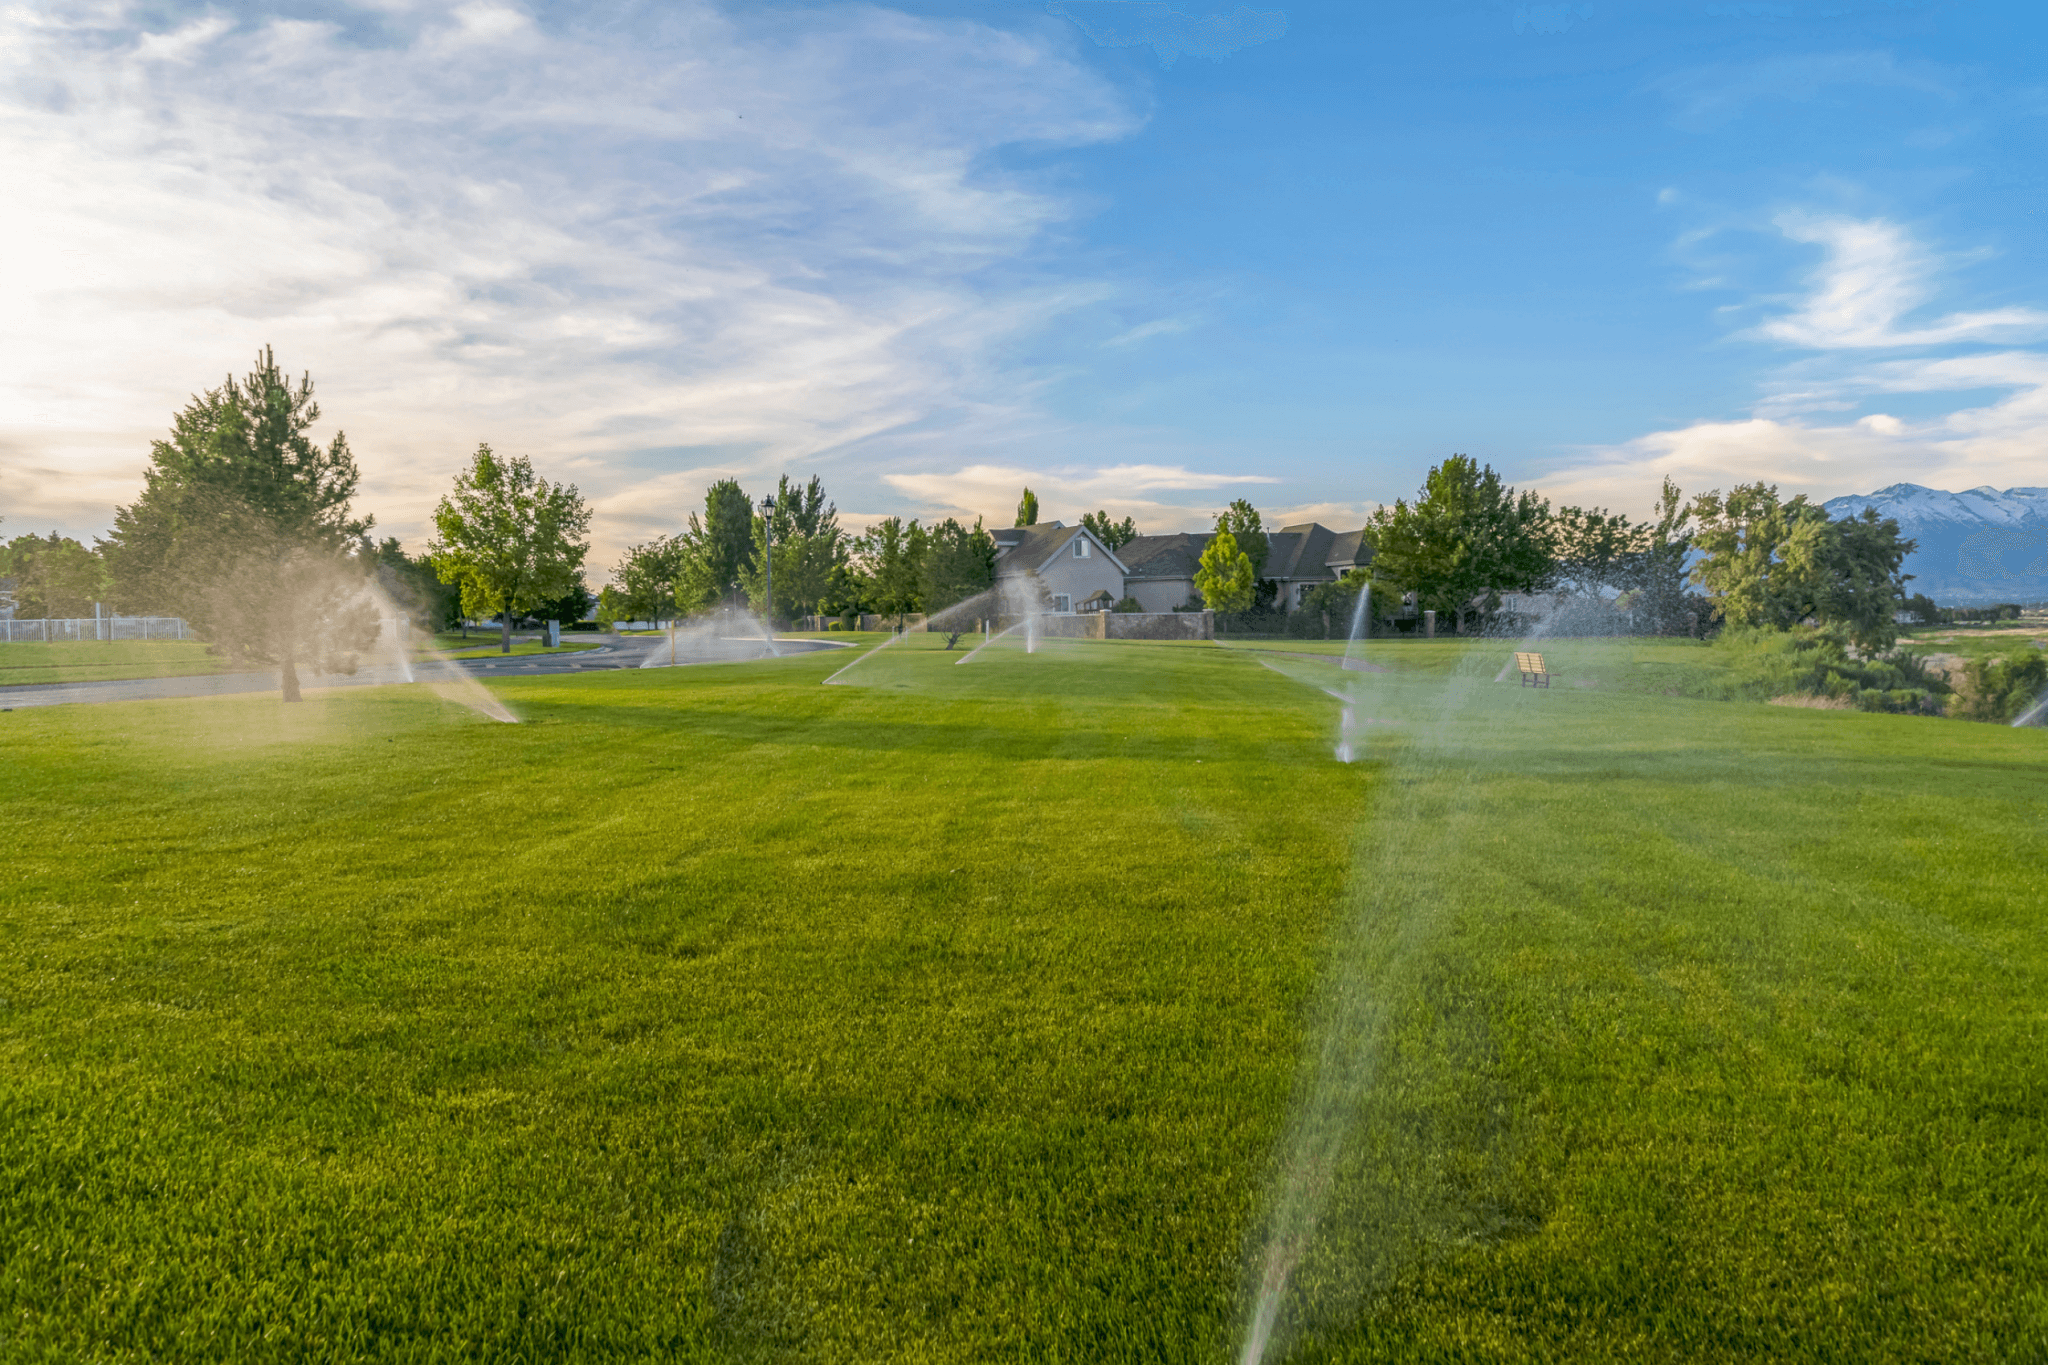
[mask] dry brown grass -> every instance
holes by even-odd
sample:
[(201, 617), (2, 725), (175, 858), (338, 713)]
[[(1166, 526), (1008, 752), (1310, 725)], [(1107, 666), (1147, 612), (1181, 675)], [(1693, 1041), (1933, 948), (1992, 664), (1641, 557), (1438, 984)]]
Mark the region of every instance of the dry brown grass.
[(1769, 699), (1770, 705), (1830, 710), (1855, 710), (1855, 703), (1850, 698), (1815, 694), (1788, 694)]

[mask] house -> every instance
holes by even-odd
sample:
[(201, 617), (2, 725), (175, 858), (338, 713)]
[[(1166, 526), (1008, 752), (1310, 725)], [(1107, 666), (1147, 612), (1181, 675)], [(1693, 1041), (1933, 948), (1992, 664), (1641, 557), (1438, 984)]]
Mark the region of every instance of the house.
[(1126, 592), (1126, 564), (1086, 527), (1067, 527), (1057, 520), (1020, 527), (996, 529), (992, 534), (997, 546), (996, 587), (1008, 596), (1008, 590), (1034, 579), (1045, 604), (1044, 609), (1057, 614), (1074, 614), (1089, 602), (1099, 611), (1119, 600)]
[[(1194, 578), (1211, 533), (1184, 533), (1137, 537), (1113, 551), (1088, 530), (1053, 521), (996, 530), (998, 586), (1035, 574), (1051, 604), (1048, 610), (1061, 614), (1105, 610), (1127, 596), (1144, 612), (1162, 613), (1185, 608), (1199, 600)], [(1270, 533), (1262, 578), (1277, 584), (1275, 606), (1295, 611), (1316, 587), (1370, 564), (1373, 551), (1363, 543), (1363, 531), (1335, 532), (1316, 523), (1301, 523)]]
[(1268, 537), (1268, 553), (1261, 577), (1278, 585), (1274, 605), (1285, 612), (1299, 609), (1314, 588), (1339, 579), (1356, 569), (1362, 569), (1370, 565), (1374, 551), (1363, 543), (1364, 530), (1338, 533), (1315, 523), (1304, 523), (1282, 528)]
[(1160, 536), (1139, 536), (1126, 543), (1118, 553), (1126, 565), (1125, 590), (1147, 612), (1169, 612), (1187, 605), (1197, 598), (1193, 579), (1210, 536), (1205, 533), (1180, 533)]

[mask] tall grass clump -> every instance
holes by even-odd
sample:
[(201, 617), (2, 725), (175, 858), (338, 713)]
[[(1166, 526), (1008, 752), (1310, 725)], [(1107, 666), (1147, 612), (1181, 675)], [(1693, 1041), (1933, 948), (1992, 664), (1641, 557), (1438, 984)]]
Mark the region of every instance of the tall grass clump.
[(1712, 665), (1695, 690), (1719, 699), (1763, 701), (1789, 697), (1825, 700), (1864, 711), (1939, 715), (1949, 686), (1920, 656), (1901, 649), (1878, 657), (1858, 657), (1844, 634), (1835, 628), (1798, 627), (1788, 631), (1759, 628), (1730, 628), (1714, 641)]

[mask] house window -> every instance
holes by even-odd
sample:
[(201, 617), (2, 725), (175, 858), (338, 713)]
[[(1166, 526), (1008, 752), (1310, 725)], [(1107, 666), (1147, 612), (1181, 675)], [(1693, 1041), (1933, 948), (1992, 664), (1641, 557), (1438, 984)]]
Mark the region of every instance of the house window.
[(1072, 600), (1070, 595), (1064, 594), (1055, 594), (1053, 600), (1053, 611), (1057, 614), (1067, 614), (1072, 612)]
[(1077, 537), (1073, 544), (1073, 554), (1075, 558), (1090, 558), (1090, 544), (1084, 537)]

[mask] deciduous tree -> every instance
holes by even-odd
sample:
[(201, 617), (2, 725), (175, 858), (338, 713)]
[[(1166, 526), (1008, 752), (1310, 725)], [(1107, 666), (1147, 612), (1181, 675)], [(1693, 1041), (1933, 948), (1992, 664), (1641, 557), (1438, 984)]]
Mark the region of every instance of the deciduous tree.
[(1781, 501), (1776, 486), (1758, 482), (1703, 494), (1692, 505), (1700, 524), (1693, 543), (1703, 552), (1691, 575), (1706, 590), (1717, 614), (1730, 625), (1787, 628), (1810, 618), (1819, 623), (1842, 626), (1860, 649), (1871, 653), (1888, 649), (1897, 639), (1895, 614), (1904, 600), (1903, 558), (1915, 545), (1900, 536), (1898, 524), (1867, 509), (1864, 517), (1836, 522), (1803, 495)]
[(860, 538), (855, 554), (857, 569), (864, 581), (864, 594), (877, 613), (898, 616), (919, 611), (923, 602), (925, 557), (928, 546), (928, 534), (914, 519), (906, 524), (899, 517), (889, 517), (872, 527)]
[(110, 582), (106, 564), (99, 552), (53, 530), (47, 537), (30, 534), (17, 537), (0, 547), (0, 576), (14, 579), (13, 597), (16, 616), (27, 618), (62, 618), (91, 616), (96, 603), (109, 599)]
[(1255, 598), (1256, 584), (1253, 562), (1239, 547), (1231, 531), (1219, 529), (1211, 538), (1200, 558), (1193, 582), (1208, 609), (1221, 613), (1243, 612), (1250, 609)]
[(436, 537), (428, 549), (441, 580), (461, 586), (464, 610), (472, 615), (501, 615), (501, 652), (510, 653), (512, 618), (581, 584), (578, 572), (590, 546), (585, 538), (591, 513), (573, 484), (553, 484), (539, 477), (526, 457), (499, 457), (484, 443), (435, 510)]
[(1027, 487), (1022, 490), (1022, 494), (1016, 516), (1015, 525), (1021, 527), (1036, 524), (1039, 516), (1039, 502), (1035, 493)]
[(682, 536), (658, 536), (655, 540), (630, 546), (612, 571), (617, 619), (654, 621), (671, 615), (678, 609), (678, 584), (685, 579), (690, 561), (690, 548)]
[(1467, 456), (1455, 455), (1431, 469), (1414, 505), (1404, 501), (1376, 510), (1365, 531), (1375, 553), (1371, 568), (1375, 591), (1415, 592), (1420, 606), (1451, 616), (1461, 629), (1468, 614), (1498, 610), (1501, 592), (1534, 592), (1546, 584), (1553, 570), (1546, 503), (1531, 492), (1518, 494), (1493, 471)]
[[(989, 591), (995, 582), (996, 544), (979, 520), (970, 529), (951, 517), (929, 528), (923, 568), (922, 609), (934, 615)], [(964, 609), (947, 629), (949, 650), (979, 618)], [(998, 613), (991, 609), (982, 614), (992, 617)]]
[(836, 506), (829, 501), (817, 476), (797, 485), (785, 475), (778, 480), (773, 517), (773, 581), (775, 600), (772, 610), (765, 600), (766, 574), (762, 571), (769, 528), (767, 519), (754, 517), (753, 563), (743, 571), (742, 578), (753, 609), (780, 619), (813, 614), (832, 595), (851, 555), (849, 539), (837, 523)]

